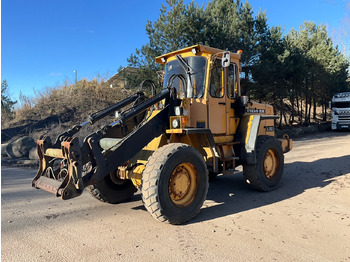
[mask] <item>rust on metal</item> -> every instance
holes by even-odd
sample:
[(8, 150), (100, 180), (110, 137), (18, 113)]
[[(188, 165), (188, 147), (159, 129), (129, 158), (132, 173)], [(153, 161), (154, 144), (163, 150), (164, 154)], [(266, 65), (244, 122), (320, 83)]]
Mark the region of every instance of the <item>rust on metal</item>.
[(40, 139), (41, 140), (37, 140), (37, 145), (42, 146), (44, 144), (44, 140)]
[(73, 144), (73, 143), (70, 142), (72, 141), (64, 141), (63, 143), (62, 141), (62, 145), (61, 143), (62, 147), (69, 148), (74, 145)]
[(40, 188), (48, 192), (55, 194), (57, 194), (58, 188), (60, 187), (61, 183), (62, 182), (52, 179), (42, 176), (39, 179), (34, 182), (36, 188)]

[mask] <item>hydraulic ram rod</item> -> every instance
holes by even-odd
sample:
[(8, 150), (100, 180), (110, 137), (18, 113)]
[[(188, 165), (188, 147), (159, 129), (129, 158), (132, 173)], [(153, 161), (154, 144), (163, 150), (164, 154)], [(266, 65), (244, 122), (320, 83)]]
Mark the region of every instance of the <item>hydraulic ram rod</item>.
[(142, 92), (139, 92), (135, 94), (113, 105), (96, 113), (90, 114), (88, 121), (92, 124), (93, 124), (97, 121), (107, 116), (113, 112), (118, 110), (119, 109), (124, 107), (129, 104), (133, 102), (140, 97), (144, 95)]
[(148, 108), (166, 98), (169, 97), (170, 92), (171, 91), (167, 89), (162, 92), (149, 99), (148, 99), (142, 103), (131, 108), (124, 113), (119, 116), (118, 120), (122, 123), (135, 116), (144, 111)]

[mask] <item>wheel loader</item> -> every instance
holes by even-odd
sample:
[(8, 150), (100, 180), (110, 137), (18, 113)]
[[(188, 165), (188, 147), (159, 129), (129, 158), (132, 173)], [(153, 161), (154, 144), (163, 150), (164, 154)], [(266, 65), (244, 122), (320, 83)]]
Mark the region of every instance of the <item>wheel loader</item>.
[[(158, 88), (154, 82), (147, 80), (142, 83), (139, 90), (129, 97), (101, 111), (91, 114), (85, 123), (75, 126), (58, 136), (53, 143), (48, 136), (37, 140), (37, 151), (39, 158), (39, 169), (32, 182), (32, 186), (46, 190), (65, 200), (80, 196), (85, 188), (98, 200), (114, 204), (128, 200), (140, 189), (145, 207), (152, 217), (159, 221), (174, 224), (180, 224), (190, 220), (199, 212), (206, 198), (209, 181), (215, 179), (218, 174), (234, 174), (237, 166), (243, 165), (243, 177), (251, 188), (261, 191), (271, 191), (277, 187), (282, 177), (284, 166), (284, 154), (292, 149), (292, 140), (286, 135), (280, 139), (275, 138), (275, 118), (273, 106), (250, 101), (247, 96), (242, 95), (240, 84), (240, 63), (241, 51), (234, 53), (200, 45), (195, 45), (156, 57), (156, 62), (163, 64), (162, 85)], [(80, 141), (76, 134), (87, 124), (92, 124), (114, 114), (112, 123), (104, 126)], [(150, 87), (152, 95), (145, 94)]]

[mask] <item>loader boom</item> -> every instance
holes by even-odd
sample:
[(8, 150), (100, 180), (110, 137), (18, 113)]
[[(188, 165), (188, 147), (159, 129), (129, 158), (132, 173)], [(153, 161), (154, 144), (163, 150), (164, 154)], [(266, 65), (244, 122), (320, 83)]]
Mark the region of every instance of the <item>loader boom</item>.
[[(118, 130), (123, 128), (123, 124), (135, 117), (162, 100), (170, 101), (170, 90), (167, 89), (155, 96), (122, 112), (119, 118), (113, 123), (102, 128), (98, 131), (86, 137), (80, 147), (78, 137), (72, 137), (82, 126), (75, 127), (59, 136), (55, 144), (51, 144), (50, 139), (46, 138), (39, 140), (37, 144), (37, 150), (39, 157), (39, 170), (32, 183), (34, 187), (43, 189), (47, 191), (55, 194), (63, 199), (69, 199), (80, 195), (85, 187), (99, 181), (136, 155), (140, 150), (155, 138), (164, 133), (168, 125), (169, 111), (169, 103), (148, 121), (142, 123), (126, 136), (118, 141), (117, 143), (107, 150), (101, 150), (100, 142), (105, 136), (112, 137), (118, 135)], [(113, 112), (122, 108), (143, 96), (140, 92), (106, 109), (94, 114), (90, 115), (89, 122), (93, 123), (107, 116)], [(62, 159), (68, 163), (69, 168), (65, 171), (68, 175), (63, 179), (63, 175), (54, 170), (53, 162), (57, 159)], [(89, 162), (93, 162), (97, 167), (82, 175), (82, 167)]]

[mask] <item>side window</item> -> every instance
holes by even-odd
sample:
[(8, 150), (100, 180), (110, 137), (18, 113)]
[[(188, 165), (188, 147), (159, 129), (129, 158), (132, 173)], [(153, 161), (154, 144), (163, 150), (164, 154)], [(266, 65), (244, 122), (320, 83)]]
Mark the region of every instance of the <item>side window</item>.
[(227, 93), (229, 98), (234, 98), (238, 96), (238, 68), (236, 64), (234, 62), (232, 65), (231, 63), (228, 69), (228, 78)]
[(224, 72), (221, 64), (221, 60), (220, 59), (216, 59), (212, 68), (211, 74), (210, 85), (210, 94), (213, 98), (214, 97), (220, 98), (224, 96), (223, 79), (223, 72)]

